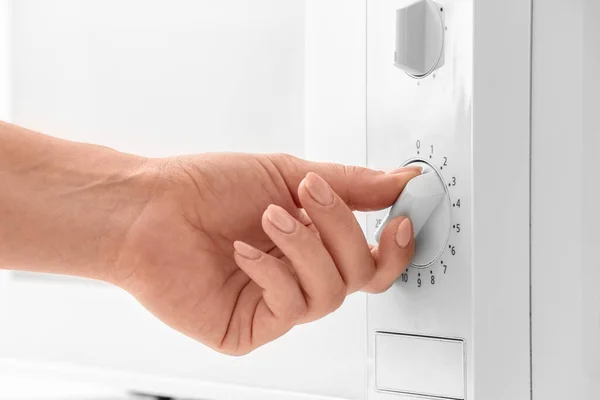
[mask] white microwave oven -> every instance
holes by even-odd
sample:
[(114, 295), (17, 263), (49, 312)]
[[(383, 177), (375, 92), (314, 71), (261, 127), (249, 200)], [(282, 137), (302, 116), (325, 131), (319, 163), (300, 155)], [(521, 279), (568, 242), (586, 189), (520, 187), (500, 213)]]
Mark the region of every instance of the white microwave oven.
[[(67, 1), (1, 0), (0, 5), (0, 118), (34, 129), (149, 156), (225, 150), (292, 153), (307, 158), (387, 169), (418, 160), (431, 166), (445, 192), (439, 218), (417, 237), (418, 258), (386, 294), (372, 296), (353, 294), (336, 314), (298, 329), (241, 359), (220, 355), (161, 324), (123, 291), (97, 282), (54, 276), (0, 271), (0, 369), (44, 372), (160, 396), (185, 399), (551, 400), (600, 398), (600, 223), (600, 121), (600, 24), (600, 2), (591, 0), (379, 0)], [(385, 216), (383, 212), (356, 215), (370, 241)]]

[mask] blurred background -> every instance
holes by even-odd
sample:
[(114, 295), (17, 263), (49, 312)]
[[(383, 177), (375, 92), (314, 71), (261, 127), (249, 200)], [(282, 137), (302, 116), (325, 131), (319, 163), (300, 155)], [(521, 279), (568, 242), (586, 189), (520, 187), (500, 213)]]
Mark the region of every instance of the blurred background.
[(283, 151), (303, 154), (304, 99), (304, 2), (300, 0), (222, 0), (218, 1), (68, 0), (1, 0), (6, 20), (1, 29), (10, 24), (10, 115), (13, 122), (73, 139), (97, 142), (126, 151), (152, 156), (224, 150), (235, 151)]

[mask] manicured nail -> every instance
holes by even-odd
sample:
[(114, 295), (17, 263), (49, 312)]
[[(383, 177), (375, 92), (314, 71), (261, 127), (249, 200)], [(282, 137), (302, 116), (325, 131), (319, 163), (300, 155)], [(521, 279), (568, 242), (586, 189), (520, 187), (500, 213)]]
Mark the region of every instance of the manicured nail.
[(270, 205), (267, 210), (267, 218), (272, 225), (283, 233), (290, 234), (294, 232), (296, 227), (296, 221), (282, 208), (274, 205)]
[(322, 206), (328, 206), (334, 203), (334, 199), (333, 192), (327, 183), (319, 176), (312, 173), (308, 174), (304, 181), (307, 189), (312, 198), (318, 203)]
[(409, 219), (405, 218), (400, 224), (397, 229), (396, 236), (396, 241), (397, 245), (401, 248), (405, 248), (409, 245), (413, 233), (412, 230), (412, 225)]
[(391, 175), (405, 173), (414, 172), (418, 172), (420, 175), (422, 172), (422, 167), (414, 166), (406, 166), (408, 167), (403, 167), (395, 169), (386, 173), (386, 175)]
[(247, 259), (255, 261), (261, 258), (262, 254), (259, 250), (245, 243), (237, 240), (234, 244), (234, 248), (237, 253), (241, 256)]

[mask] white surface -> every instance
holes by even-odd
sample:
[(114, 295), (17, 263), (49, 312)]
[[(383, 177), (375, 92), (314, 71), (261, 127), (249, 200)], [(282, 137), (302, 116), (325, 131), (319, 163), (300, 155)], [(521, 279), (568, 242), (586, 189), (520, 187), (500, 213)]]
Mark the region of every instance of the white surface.
[(396, 36), (394, 61), (396, 66), (411, 75), (417, 77), (424, 77), (443, 66), (444, 60), (443, 54), (444, 48), (444, 27), (443, 6), (429, 0), (419, 0), (410, 5), (396, 10)]
[(10, 60), (11, 38), (11, 20), (10, 16), (11, 10), (11, 0), (0, 0), (0, 119), (5, 121), (10, 120), (11, 102), (11, 65)]
[(432, 264), (444, 250), (447, 242), (451, 225), (451, 202), (446, 189), (447, 185), (433, 166), (424, 162), (410, 163), (411, 166), (418, 166), (422, 168), (422, 174), (409, 182), (396, 202), (390, 210), (388, 215), (375, 232), (375, 239), (379, 242), (381, 234), (391, 219), (401, 216), (407, 216), (411, 220), (416, 241), (416, 250), (411, 263), (414, 267), (426, 267)]
[(530, 378), (529, 307), (529, 212), (530, 108), (531, 0), (475, 0), (474, 5), (474, 53), (472, 164), (473, 209), (472, 214), (472, 291), (473, 349), (467, 362), (472, 364), (473, 386), (467, 397), (479, 400), (529, 400), (531, 396)]
[[(3, 366), (7, 367), (11, 374), (18, 372), (34, 378), (43, 376), (45, 381), (53, 385), (59, 385), (58, 389), (71, 390), (69, 389), (80, 390), (93, 394), (94, 387), (101, 387), (105, 389), (94, 393), (114, 392), (118, 394), (130, 392), (147, 393), (180, 399), (201, 400), (215, 399), (242, 400), (335, 400), (331, 397), (311, 395), (275, 390), (253, 386), (248, 386), (232, 384), (225, 385), (214, 382), (203, 382), (191, 379), (170, 378), (165, 375), (153, 376), (129, 372), (90, 368), (83, 366), (64, 366), (53, 364), (44, 365), (18, 361), (5, 361)], [(71, 387), (62, 387), (63, 382), (69, 386), (69, 382), (79, 382)], [(61, 378), (61, 375), (69, 378)]]
[(301, 0), (226, 0), (213, 2), (184, 0), (174, 2), (135, 0), (96, 0), (83, 2), (76, 0), (21, 0), (13, 2), (13, 114), (15, 122), (72, 139), (96, 142), (125, 151), (154, 156), (213, 151), (287, 152), (304, 156), (304, 6)]
[[(452, 227), (460, 225), (460, 231), (453, 229), (444, 253), (430, 268), (419, 270), (412, 268), (384, 295), (368, 297), (369, 361), (373, 363), (373, 335), (375, 331), (397, 332), (429, 336), (462, 338), (465, 342), (467, 366), (467, 398), (478, 400), (530, 399), (529, 341), (529, 179), (530, 3), (526, 1), (456, 0), (443, 2), (447, 30), (445, 40), (445, 65), (426, 79), (414, 80), (386, 63), (393, 43), (394, 10), (409, 2), (400, 0), (384, 1), (371, 0), (368, 9), (368, 166), (389, 169), (408, 159), (423, 158), (438, 167), (448, 187), (452, 203), (461, 207), (452, 207)], [(369, 392), (370, 399), (387, 400), (395, 397), (373, 390), (374, 375), (371, 366)], [(368, 230), (371, 235), (380, 217), (375, 214), (369, 219)], [(516, 273), (508, 275), (507, 266)]]
[(70, 380), (51, 379), (47, 377), (38, 375), (9, 373), (4, 374), (0, 373), (0, 400), (133, 400), (122, 391), (114, 389), (108, 389), (104, 387), (84, 384)]
[[(597, 114), (600, 109), (600, 25), (596, 22), (600, 11), (600, 3), (596, 0), (575, 0), (568, 3), (556, 0), (534, 2), (534, 36), (532, 190), (532, 303), (533, 400), (585, 399), (594, 400), (600, 397), (600, 333), (600, 264), (598, 260), (600, 213), (600, 167), (597, 156), (600, 145), (600, 121)], [(561, 56), (557, 58), (557, 49), (561, 49)], [(568, 205), (569, 213), (561, 205)]]
[[(323, 29), (316, 44), (315, 31), (324, 27), (305, 23), (304, 3), (296, 0), (231, 0), (219, 2), (184, 2), (132, 1), (68, 1), (15, 1), (14, 18), (14, 115), (17, 123), (69, 138), (95, 142), (146, 155), (160, 155), (222, 150), (291, 152), (304, 157), (355, 164), (365, 164), (364, 97), (364, 63), (342, 68), (339, 56), (360, 57), (361, 40), (348, 44), (348, 50), (326, 46), (337, 41), (338, 30)], [(212, 398), (245, 399), (251, 394), (260, 398), (300, 398), (302, 393), (352, 399), (365, 398), (365, 295), (352, 295), (338, 312), (316, 323), (299, 327), (283, 338), (240, 360), (222, 356), (165, 327), (124, 293), (108, 286), (87, 282), (76, 284), (63, 280), (35, 280), (21, 277), (13, 279), (0, 296), (1, 303), (14, 305), (0, 314), (0, 355), (42, 368), (50, 364), (55, 372), (108, 385), (128, 385), (131, 389), (192, 397), (201, 394)], [(317, 11), (308, 4), (306, 12), (319, 14), (318, 19), (344, 13), (343, 38), (364, 36), (364, 2), (328, 1)], [(309, 111), (304, 129), (305, 99), (317, 99), (322, 103), (310, 103), (326, 120), (322, 123)], [(334, 80), (321, 71), (336, 71)], [(349, 140), (350, 146), (339, 146), (340, 140)]]
[(444, 398), (459, 399), (465, 399), (464, 352), (463, 341), (448, 340), (413, 336), (378, 333), (375, 338), (376, 386), (378, 390), (392, 391), (405, 394)]
[[(471, 143), (474, 134), (472, 130), (472, 5), (470, 1), (447, 1), (444, 5), (448, 30), (446, 34), (446, 65), (425, 79), (414, 80), (389, 63), (389, 48), (393, 46), (395, 23), (394, 10), (408, 2), (399, 0), (386, 2), (369, 1), (368, 76), (368, 165), (375, 168), (390, 169), (410, 159), (421, 158), (431, 163), (438, 169), (449, 192), (451, 203), (451, 222), (438, 227), (448, 232), (449, 227), (460, 225), (460, 232), (453, 228), (443, 252), (434, 264), (425, 269), (410, 268), (390, 290), (381, 296), (368, 296), (368, 326), (370, 363), (373, 363), (374, 331), (396, 332), (428, 336), (462, 338), (466, 346), (468, 393), (473, 391), (474, 380), (472, 367), (469, 363), (473, 348), (472, 323), (471, 204)], [(369, 400), (391, 400), (397, 396), (374, 390), (374, 367), (370, 365)], [(375, 213), (369, 219), (368, 232), (371, 236), (381, 216)], [(401, 376), (402, 370), (387, 371), (392, 376)]]
[[(597, 113), (600, 108), (600, 77), (598, 73), (600, 69), (600, 26), (596, 21), (596, 16), (600, 14), (600, 2), (593, 0), (585, 0), (584, 9), (584, 36), (583, 75), (585, 84), (583, 88), (583, 131), (584, 135), (583, 146), (583, 178), (585, 182), (596, 182), (592, 185), (584, 185), (582, 194), (583, 234), (582, 276), (581, 280), (582, 312), (583, 317), (576, 326), (580, 327), (583, 346), (582, 356), (584, 397), (588, 400), (596, 398), (600, 392), (600, 324), (600, 292), (596, 283), (600, 281), (600, 263), (597, 258), (598, 248), (600, 241), (600, 213), (597, 208), (600, 203), (600, 166), (596, 161), (596, 153), (600, 147), (600, 120)], [(560, 317), (553, 321), (555, 325), (560, 324)]]

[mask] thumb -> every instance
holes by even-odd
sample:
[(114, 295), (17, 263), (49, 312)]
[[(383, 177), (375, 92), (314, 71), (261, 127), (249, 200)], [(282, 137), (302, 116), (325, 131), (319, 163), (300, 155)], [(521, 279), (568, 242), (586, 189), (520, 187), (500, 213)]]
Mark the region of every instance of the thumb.
[(388, 207), (395, 202), (408, 182), (421, 173), (420, 168), (416, 167), (401, 168), (388, 173), (356, 166), (349, 166), (332, 163), (324, 163), (312, 162), (288, 155), (270, 155), (269, 158), (278, 170), (285, 182), (297, 205), (301, 205), (298, 199), (298, 187), (307, 174), (311, 172), (321, 176), (352, 210), (367, 211), (378, 210)]

